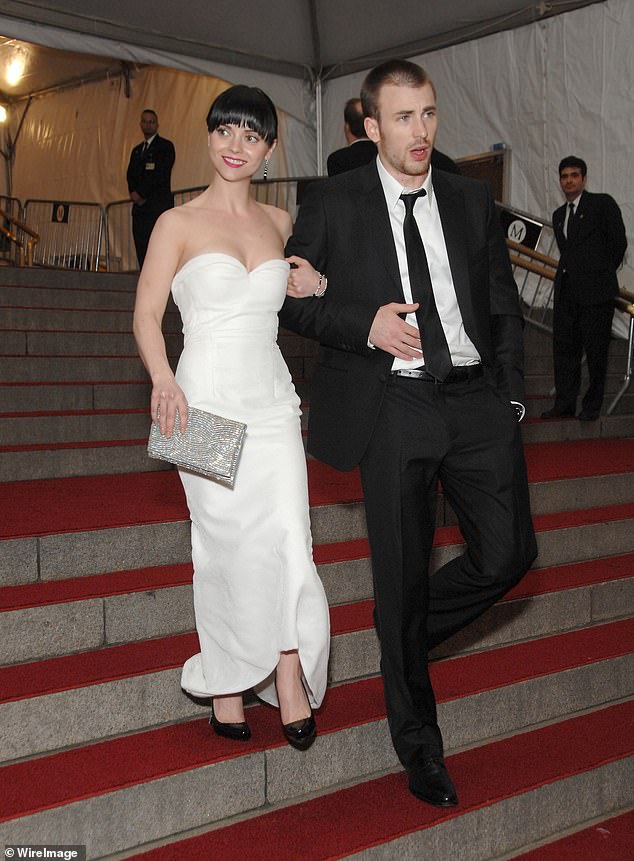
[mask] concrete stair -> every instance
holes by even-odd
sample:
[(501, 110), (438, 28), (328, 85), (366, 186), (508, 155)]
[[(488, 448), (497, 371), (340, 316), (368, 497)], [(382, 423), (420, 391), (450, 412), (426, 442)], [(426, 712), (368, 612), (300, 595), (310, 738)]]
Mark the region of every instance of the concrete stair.
[[(361, 495), (355, 483), (336, 483), (311, 506), (315, 559), (330, 603), (333, 636), (329, 694), (318, 716), (319, 741), (304, 755), (284, 744), (276, 711), (249, 701), (253, 740), (243, 747), (217, 738), (206, 724), (208, 705), (186, 697), (179, 688), (180, 666), (197, 649), (193, 625), (189, 531), (176, 473), (145, 457), (148, 387), (140, 363), (132, 354), (129, 330), (134, 282), (126, 276), (4, 271), (0, 278), (14, 283), (0, 289), (0, 328), (10, 330), (0, 362), (0, 474), (4, 498), (27, 509), (44, 489), (59, 501), (55, 518), (42, 514), (37, 528), (14, 525), (0, 542), (0, 776), (11, 790), (0, 804), (0, 836), (6, 844), (87, 844), (89, 858), (234, 858), (323, 859), (333, 857), (396, 858), (451, 857), (459, 840), (463, 859), (508, 858), (634, 806), (634, 763), (631, 722), (634, 717), (634, 467), (622, 439), (634, 436), (634, 410), (593, 423), (528, 421), (523, 427), (529, 462), (536, 465), (531, 495), (539, 548), (538, 566), (503, 601), (436, 652), (432, 671), (451, 768), (462, 804), (447, 814), (411, 798), (388, 737), (378, 668), (379, 650), (372, 622), (372, 583)], [(85, 497), (87, 509), (114, 480), (118, 499), (138, 498), (136, 516), (90, 521), (64, 516), (64, 499)], [(550, 405), (546, 339), (527, 328), (532, 412)], [(281, 344), (308, 410), (308, 384), (316, 348), (296, 336), (281, 332)], [(461, 550), (453, 513), (440, 495), (434, 568)], [(574, 477), (560, 478), (540, 466), (550, 445), (565, 439), (581, 465)], [(176, 500), (168, 518), (155, 522), (143, 517), (143, 499), (154, 492)], [(588, 441), (597, 441), (607, 467), (602, 471), (585, 461)], [(180, 325), (176, 315), (166, 315), (176, 355)], [(332, 849), (332, 834), (350, 822), (350, 834)], [(603, 728), (594, 745), (578, 744), (594, 726)], [(316, 485), (322, 466), (310, 460), (311, 483)]]

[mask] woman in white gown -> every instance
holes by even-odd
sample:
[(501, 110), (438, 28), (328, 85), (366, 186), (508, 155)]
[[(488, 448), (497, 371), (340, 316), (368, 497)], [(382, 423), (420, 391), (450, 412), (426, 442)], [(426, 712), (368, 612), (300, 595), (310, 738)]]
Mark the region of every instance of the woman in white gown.
[[(187, 404), (246, 423), (247, 429), (234, 489), (194, 473), (180, 471), (191, 517), (194, 599), (200, 653), (187, 660), (182, 672), (182, 687), (193, 695), (212, 698), (212, 726), (217, 733), (240, 741), (251, 737), (243, 709), (243, 692), (251, 688), (264, 700), (279, 707), (285, 736), (292, 746), (305, 750), (314, 740), (316, 729), (311, 707), (318, 707), (325, 693), (329, 642), (328, 606), (312, 557), (305, 456), (301, 439), (299, 401), (277, 343), (277, 313), (285, 297), (289, 267), (282, 252), (292, 226), (287, 212), (255, 201), (249, 193), (250, 180), (276, 146), (277, 118), (272, 101), (258, 88), (235, 86), (221, 94), (213, 103), (207, 117), (209, 154), (215, 173), (209, 188), (194, 200), (163, 214), (156, 223), (138, 285), (133, 327), (139, 351), (152, 382), (151, 415), (163, 434), (172, 435), (177, 409), (182, 431), (187, 426)], [(184, 347), (175, 376), (168, 362), (161, 325), (170, 289), (183, 319)]]

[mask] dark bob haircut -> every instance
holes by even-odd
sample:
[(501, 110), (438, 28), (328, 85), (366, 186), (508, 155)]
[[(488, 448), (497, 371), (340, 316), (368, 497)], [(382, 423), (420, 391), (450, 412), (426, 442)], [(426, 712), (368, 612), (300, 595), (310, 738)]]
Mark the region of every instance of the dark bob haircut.
[(277, 137), (278, 123), (276, 109), (270, 98), (260, 88), (241, 85), (235, 85), (221, 93), (213, 102), (207, 116), (207, 127), (209, 132), (214, 132), (220, 125), (233, 125), (250, 128), (263, 138), (270, 145)]

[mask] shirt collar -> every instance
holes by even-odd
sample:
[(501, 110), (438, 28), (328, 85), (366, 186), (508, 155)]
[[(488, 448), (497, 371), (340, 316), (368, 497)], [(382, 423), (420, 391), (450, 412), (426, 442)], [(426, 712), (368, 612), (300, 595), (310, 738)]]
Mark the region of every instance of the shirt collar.
[(156, 133), (150, 137), (150, 138), (146, 140), (145, 139), (143, 143), (148, 145), (149, 146), (157, 136), (157, 133)]
[(388, 208), (391, 211), (395, 209), (402, 193), (409, 193), (417, 191), (424, 187), (427, 193), (426, 199), (430, 207), (433, 193), (432, 174), (432, 168), (430, 166), (424, 182), (418, 188), (414, 189), (408, 187), (404, 187), (390, 174), (383, 164), (378, 154), (376, 161), (379, 176), (384, 193)]

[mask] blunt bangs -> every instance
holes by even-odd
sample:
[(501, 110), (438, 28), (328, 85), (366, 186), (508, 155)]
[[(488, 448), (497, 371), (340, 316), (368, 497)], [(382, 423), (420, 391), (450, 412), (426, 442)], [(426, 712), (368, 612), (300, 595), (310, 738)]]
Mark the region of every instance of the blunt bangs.
[(236, 85), (221, 93), (213, 102), (207, 116), (207, 131), (212, 132), (222, 125), (232, 125), (250, 128), (263, 138), (270, 145), (277, 137), (278, 122), (275, 106), (269, 97), (259, 88), (241, 85)]

